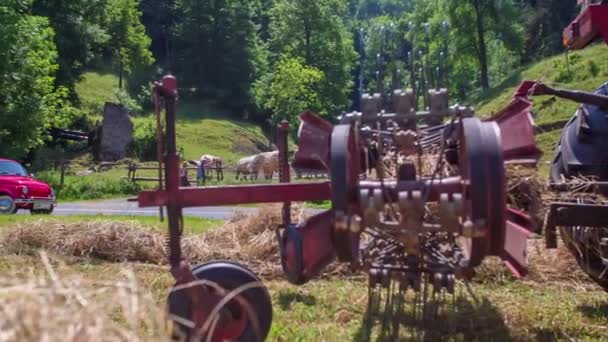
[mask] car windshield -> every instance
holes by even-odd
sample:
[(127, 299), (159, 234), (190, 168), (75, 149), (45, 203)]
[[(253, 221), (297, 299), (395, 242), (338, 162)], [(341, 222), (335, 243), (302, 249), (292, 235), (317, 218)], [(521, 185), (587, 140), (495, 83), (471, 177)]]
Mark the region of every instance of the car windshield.
[(0, 161), (0, 175), (8, 175), (27, 176), (28, 174), (24, 167), (19, 164), (19, 163), (11, 161)]

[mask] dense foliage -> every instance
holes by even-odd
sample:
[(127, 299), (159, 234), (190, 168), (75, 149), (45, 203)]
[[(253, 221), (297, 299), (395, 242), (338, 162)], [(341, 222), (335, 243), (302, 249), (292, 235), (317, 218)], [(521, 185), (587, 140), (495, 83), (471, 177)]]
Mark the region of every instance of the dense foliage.
[(0, 152), (2, 156), (15, 157), (21, 156), (40, 145), (46, 133), (46, 129), (61, 117), (58, 111), (61, 104), (63, 90), (54, 88), (54, 75), (58, 68), (56, 60), (57, 52), (53, 43), (54, 33), (46, 18), (25, 14), (21, 3), (14, 3), (0, 6), (0, 65), (0, 133)]
[(119, 98), (149, 102), (149, 81), (167, 72), (175, 73), (180, 81), (182, 99), (205, 100), (239, 117), (254, 119), (261, 123), (272, 123), (284, 118), (292, 120), (303, 110), (313, 110), (329, 117), (352, 108), (363, 91), (388, 91), (396, 87), (413, 87), (420, 93), (427, 87), (448, 87), (453, 96), (462, 101), (500, 83), (523, 64), (561, 51), (561, 30), (577, 13), (575, 0), (213, 0), (4, 0), (0, 6), (0, 82), (3, 92), (0, 96), (0, 155), (20, 157), (41, 145), (46, 138), (46, 129), (52, 126), (75, 126), (74, 108), (81, 106), (74, 90), (85, 71), (102, 69), (119, 75), (120, 88), (128, 80)]

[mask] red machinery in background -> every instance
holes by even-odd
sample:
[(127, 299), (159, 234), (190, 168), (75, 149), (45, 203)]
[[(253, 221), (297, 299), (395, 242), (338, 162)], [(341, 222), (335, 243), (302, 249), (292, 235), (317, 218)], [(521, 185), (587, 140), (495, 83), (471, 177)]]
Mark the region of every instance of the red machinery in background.
[[(534, 125), (530, 113), (531, 103), (525, 97), (532, 83), (524, 83), (508, 107), (488, 120), (475, 119), (471, 107), (449, 106), (446, 89), (430, 91), (427, 111), (416, 111), (414, 92), (397, 90), (391, 95), (392, 108), (385, 108), (385, 100), (378, 94), (363, 96), (361, 111), (343, 115), (336, 126), (309, 112), (302, 114), (298, 137), (298, 149), (291, 166), (328, 172), (330, 180), (322, 182), (291, 183), (287, 144), (289, 128), (285, 121), (278, 127), (277, 142), (281, 167), (280, 184), (190, 188), (179, 188), (179, 162), (175, 142), (175, 107), (177, 88), (175, 78), (167, 76), (154, 87), (157, 104), (164, 98), (166, 110), (166, 155), (164, 159), (166, 188), (140, 193), (138, 200), (141, 207), (166, 206), (169, 220), (169, 260), (176, 285), (169, 298), (169, 311), (177, 326), (176, 334), (183, 337), (208, 337), (214, 340), (263, 340), (269, 332), (272, 314), (268, 293), (257, 277), (243, 266), (234, 263), (220, 262), (191, 267), (181, 253), (182, 209), (186, 207), (229, 205), (252, 203), (283, 203), (283, 224), (276, 228), (283, 269), (288, 280), (295, 284), (303, 284), (322, 273), (327, 264), (337, 261), (369, 273), (369, 285), (371, 290), (393, 289), (402, 295), (409, 290), (425, 294), (423, 302), (416, 300), (413, 304), (423, 310), (428, 288), (433, 294), (454, 293), (455, 279), (471, 277), (474, 269), (488, 256), (500, 256), (516, 277), (526, 275), (526, 240), (534, 226), (525, 214), (506, 206), (505, 163), (535, 163), (540, 153), (534, 142)], [(291, 202), (331, 200), (331, 208), (299, 223), (291, 222)]]
[[(598, 38), (602, 38), (608, 45), (608, 5), (598, 4), (586, 4), (577, 18), (564, 29), (563, 36), (563, 44), (569, 49), (575, 50), (584, 48)], [(579, 4), (584, 1), (579, 0)]]

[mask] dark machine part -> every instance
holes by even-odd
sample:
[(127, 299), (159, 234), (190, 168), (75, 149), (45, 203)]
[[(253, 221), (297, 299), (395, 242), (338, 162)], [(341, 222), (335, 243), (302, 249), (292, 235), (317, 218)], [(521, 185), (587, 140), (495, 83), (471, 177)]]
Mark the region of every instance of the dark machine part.
[[(569, 178), (573, 176), (582, 176), (594, 178), (598, 181), (608, 181), (608, 154), (605, 148), (608, 142), (608, 108), (601, 108), (595, 105), (582, 104), (564, 129), (558, 146), (556, 150), (551, 171), (551, 182), (559, 183), (562, 177)], [(608, 82), (598, 89), (597, 94), (608, 96)]]
[(173, 336), (177, 340), (191, 340), (222, 341), (228, 340), (249, 341), (263, 341), (269, 333), (272, 319), (271, 301), (267, 291), (259, 279), (250, 271), (239, 264), (224, 262), (213, 262), (192, 268), (182, 255), (181, 242), (183, 227), (182, 209), (184, 205), (179, 188), (179, 158), (176, 147), (175, 119), (177, 96), (177, 81), (173, 76), (169, 75), (154, 84), (153, 90), (155, 109), (160, 112), (161, 101), (164, 101), (166, 112), (166, 153), (164, 159), (166, 189), (159, 189), (157, 193), (163, 193), (165, 201), (159, 206), (166, 206), (169, 226), (169, 235), (167, 241), (167, 251), (171, 272), (177, 282), (169, 294), (168, 305), (169, 316), (175, 322)]
[[(564, 243), (574, 256), (581, 268), (596, 282), (608, 292), (608, 218), (608, 205), (604, 199), (608, 194), (608, 152), (606, 148), (608, 141), (608, 82), (593, 93), (588, 92), (549, 89), (543, 93), (582, 103), (564, 129), (554, 155), (550, 177), (552, 189), (560, 199), (555, 203), (551, 203), (545, 226), (547, 247), (557, 248), (557, 227)], [(563, 42), (567, 49), (583, 49), (598, 38), (602, 38), (608, 44), (608, 4), (604, 1), (594, 1), (597, 3), (584, 6), (580, 15), (563, 31)]]
[(82, 141), (87, 141), (90, 146), (92, 143), (92, 132), (89, 133), (85, 132), (71, 130), (58, 128), (50, 128), (49, 133), (54, 140), (63, 139), (63, 140)]
[[(551, 169), (550, 180), (556, 192), (567, 192), (571, 194), (560, 203), (552, 203), (547, 222), (547, 230), (550, 247), (556, 247), (556, 227), (560, 227), (561, 238), (574, 255), (582, 269), (595, 281), (608, 291), (608, 226), (604, 218), (608, 217), (608, 205), (594, 205), (593, 199), (587, 193), (577, 194), (568, 184), (574, 179), (583, 177), (590, 180), (590, 185), (600, 185), (608, 181), (608, 152), (606, 148), (608, 141), (608, 110), (594, 105), (582, 104), (563, 130), (559, 144), (556, 149)], [(585, 190), (607, 196), (608, 192), (606, 186), (589, 186)], [(608, 82), (595, 93), (608, 96)]]

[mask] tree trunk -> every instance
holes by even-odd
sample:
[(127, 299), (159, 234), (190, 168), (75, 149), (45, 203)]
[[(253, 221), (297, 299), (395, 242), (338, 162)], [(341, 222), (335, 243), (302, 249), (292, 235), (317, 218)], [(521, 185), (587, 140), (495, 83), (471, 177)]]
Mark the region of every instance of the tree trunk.
[(306, 64), (310, 65), (312, 63), (311, 58), (311, 31), (308, 19), (306, 18), (304, 19), (305, 49), (305, 60)]
[(483, 21), (483, 15), (481, 7), (481, 0), (474, 0), (473, 4), (474, 4), (476, 16), (476, 23), (478, 39), (478, 53), (477, 53), (481, 71), (481, 86), (484, 90), (489, 88), (488, 64), (487, 57), (487, 48), (485, 40), (485, 31)]
[(123, 88), (123, 68), (122, 57), (119, 61), (119, 89), (122, 90)]

